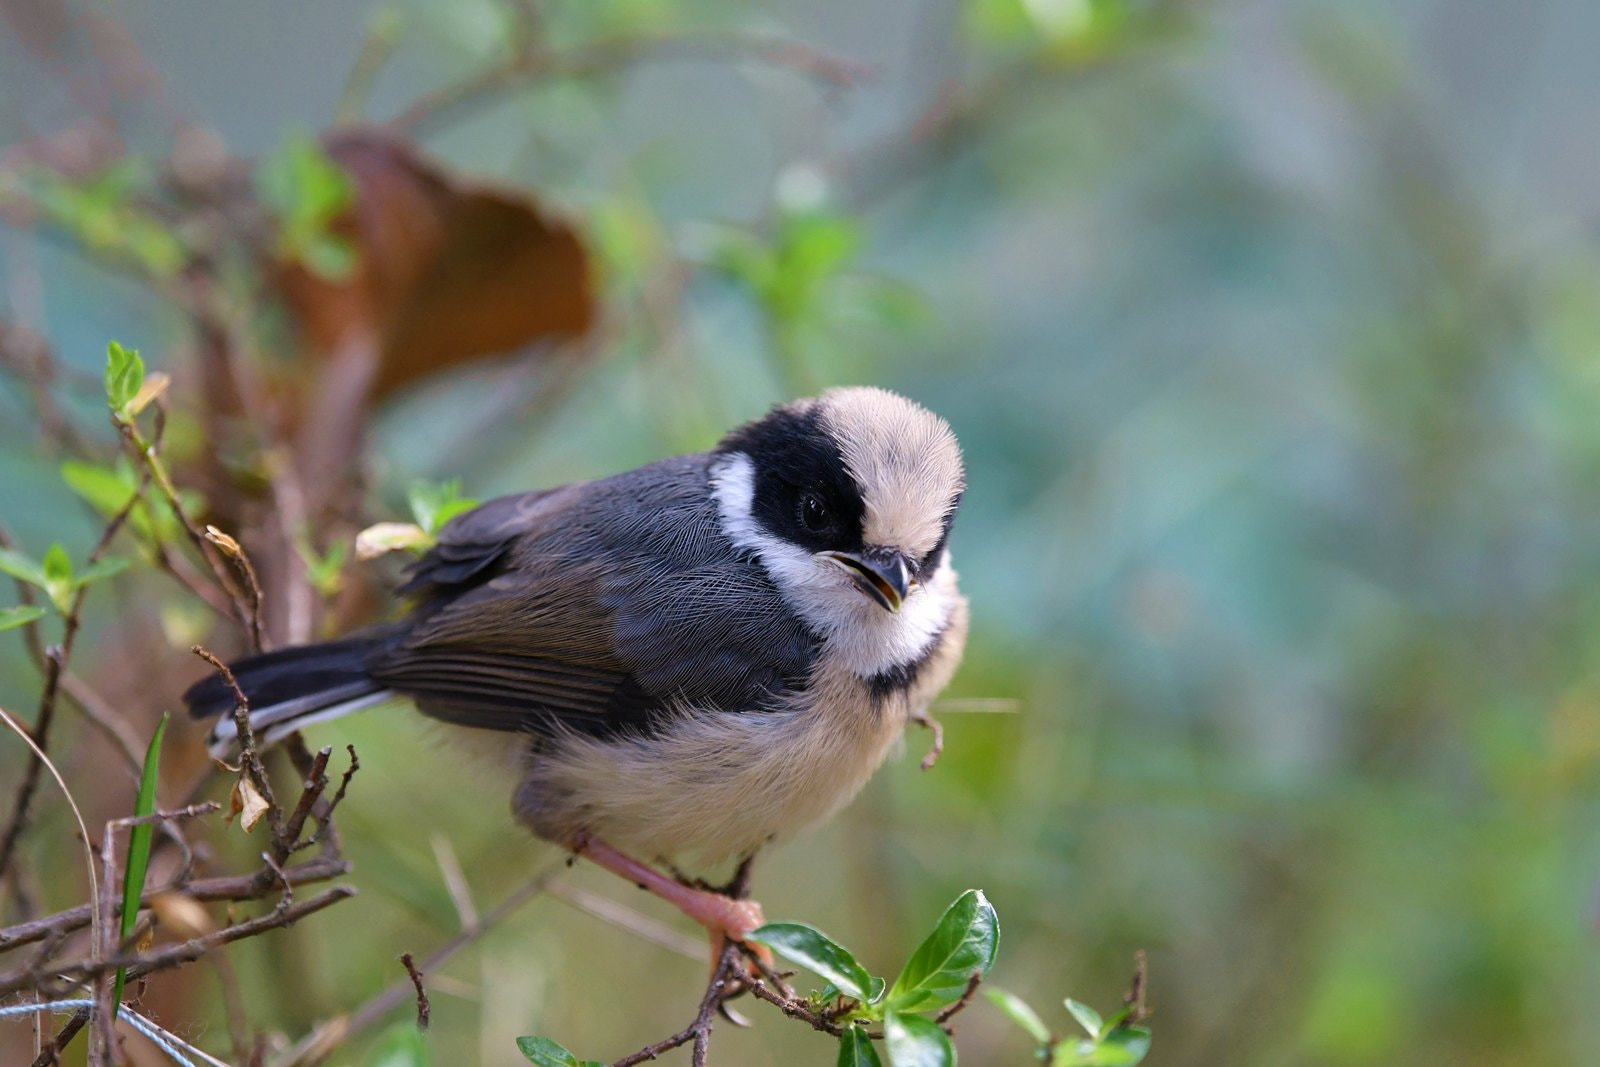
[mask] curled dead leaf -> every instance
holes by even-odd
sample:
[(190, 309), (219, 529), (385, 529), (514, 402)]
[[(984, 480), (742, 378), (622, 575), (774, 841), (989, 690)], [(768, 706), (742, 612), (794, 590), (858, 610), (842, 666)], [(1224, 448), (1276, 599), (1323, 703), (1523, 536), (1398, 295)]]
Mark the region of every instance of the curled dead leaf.
[(334, 222), (333, 233), (349, 242), (357, 252), (356, 268), (344, 278), (329, 278), (296, 261), (280, 264), (277, 285), (311, 347), (328, 358), (357, 351), (376, 364), (368, 369), (371, 395), (380, 395), (448, 366), (482, 356), (512, 351), (538, 340), (576, 336), (589, 329), (596, 315), (587, 254), (574, 229), (545, 212), (526, 191), (464, 177), (423, 156), (413, 142), (382, 130), (361, 128), (335, 132), (323, 140), (324, 152), (351, 177), (355, 204)]
[(149, 404), (164, 395), (171, 383), (170, 376), (163, 372), (153, 372), (146, 375), (140, 388), (127, 404), (127, 410), (130, 415), (136, 415), (143, 411)]
[(230, 809), (229, 820), (237, 814), (241, 826), (245, 832), (249, 834), (269, 809), (268, 803), (246, 774), (241, 774), (236, 780), (230, 798)]
[(356, 536), (355, 551), (358, 560), (365, 561), (377, 558), (394, 551), (428, 547), (434, 539), (414, 523), (381, 522), (365, 528)]
[(203, 530), (206, 540), (217, 546), (222, 552), (231, 558), (237, 559), (242, 553), (241, 545), (236, 540), (213, 525), (207, 525)]

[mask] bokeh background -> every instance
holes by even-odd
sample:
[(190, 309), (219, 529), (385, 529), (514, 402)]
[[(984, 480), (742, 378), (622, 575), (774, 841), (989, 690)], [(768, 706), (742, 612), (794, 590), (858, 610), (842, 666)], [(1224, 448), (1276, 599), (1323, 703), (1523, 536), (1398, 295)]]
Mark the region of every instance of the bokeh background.
[[(591, 259), (600, 323), (576, 350), (544, 341), (487, 364), (454, 364), (378, 396), (365, 435), (366, 479), (313, 540), (324, 550), (368, 519), (402, 516), (407, 483), (456, 477), (477, 497), (606, 473), (711, 443), (729, 425), (825, 384), (866, 381), (903, 391), (948, 417), (966, 449), (971, 482), (952, 546), (974, 613), (968, 660), (948, 695), (945, 756), (924, 775), (918, 733), (841, 818), (763, 857), (756, 883), (768, 915), (812, 921), (891, 974), (949, 899), (976, 885), (998, 906), (1004, 933), (994, 982), (1023, 994), (1063, 1033), (1062, 995), (1111, 1008), (1126, 988), (1135, 948), (1149, 952), (1154, 1065), (1600, 1062), (1596, 912), (1600, 867), (1600, 87), (1600, 8), (1583, 0), (1141, 3), (1130, 0), (813, 1), (537, 3), (549, 47), (643, 41), (586, 69), (500, 89), (411, 131), (442, 166), (524, 189), (573, 225)], [(166, 167), (180, 141), (254, 162), (336, 124), (341, 98), (380, 121), (495, 61), (526, 10), (494, 3), (239, 4), (133, 0), (116, 5), (8, 3), (0, 23), (0, 147), (12, 164), (61, 131), (114, 129), (118, 153)], [(397, 954), (429, 951), (457, 927), (433, 840), (448, 838), (483, 909), (554, 856), (512, 826), (504, 787), (412, 715), (374, 713), (317, 729), (313, 744), (355, 742), (364, 762), (341, 821), (360, 899), (233, 954), (254, 1022), (295, 1036), (397, 978)], [(548, 1033), (588, 1057), (617, 1057), (684, 1024), (705, 968), (543, 896), (439, 976), (429, 1043), (438, 1063), (516, 1064), (515, 1034)], [(106, 456), (113, 447), (94, 389), (108, 338), (176, 375), (172, 406), (204, 441), (205, 396), (190, 370), (206, 353), (172, 294), (107, 264), (107, 248), (44, 217), (0, 228), (0, 318), (46, 340), (65, 372), (53, 394)], [(92, 601), (82, 665), (144, 731), (199, 670), (184, 650), (195, 623), (160, 576), (134, 573)], [(26, 381), (13, 366), (0, 387), (0, 520), (34, 553), (60, 540), (81, 560), (101, 523), (66, 486)], [(754, 1029), (717, 1031), (714, 1063), (832, 1063), (829, 1041), (753, 1006)], [(26, 855), (44, 905), (80, 900), (67, 814), (49, 799)], [(133, 789), (69, 713), (57, 751), (103, 817), (125, 810)], [(301, 342), (247, 285), (236, 309), (252, 357), (293, 377)], [(968, 1064), (1029, 1063), (1027, 1040), (985, 1005), (964, 1015), (957, 1044)], [(205, 977), (172, 982), (163, 1018), (218, 1043), (222, 1006)], [(38, 679), (16, 633), (0, 635), (0, 707), (31, 710)], [(393, 1040), (380, 1028), (341, 1048), (336, 1063), (383, 1063)], [(673, 920), (581, 866), (567, 883)], [(130, 660), (120, 628), (163, 635), (164, 654)], [(16, 779), (24, 750), (0, 739), (0, 782)]]

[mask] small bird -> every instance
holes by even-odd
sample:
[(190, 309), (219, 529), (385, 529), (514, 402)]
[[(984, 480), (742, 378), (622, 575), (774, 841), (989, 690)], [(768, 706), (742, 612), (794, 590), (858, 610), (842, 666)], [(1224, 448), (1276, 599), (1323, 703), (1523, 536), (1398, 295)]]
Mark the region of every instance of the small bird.
[[(311, 723), (403, 696), (433, 720), (507, 734), (520, 759), (513, 813), (538, 836), (576, 852), (677, 904), (713, 935), (741, 941), (762, 922), (759, 905), (684, 884), (635, 858), (713, 863), (747, 858), (767, 842), (828, 818), (858, 793), (911, 719), (921, 716), (958, 667), (969, 617), (950, 562), (948, 538), (965, 486), (960, 446), (944, 420), (901, 396), (876, 388), (848, 387), (780, 407), (728, 433), (710, 452), (669, 458), (608, 478), (497, 498), (451, 520), (397, 591), (414, 602), (404, 618), (332, 642), (287, 648), (241, 660), (230, 668), (250, 704), (251, 731), (266, 744)], [(233, 692), (211, 675), (184, 694), (193, 717), (219, 716), (211, 738), (224, 748), (234, 740)]]

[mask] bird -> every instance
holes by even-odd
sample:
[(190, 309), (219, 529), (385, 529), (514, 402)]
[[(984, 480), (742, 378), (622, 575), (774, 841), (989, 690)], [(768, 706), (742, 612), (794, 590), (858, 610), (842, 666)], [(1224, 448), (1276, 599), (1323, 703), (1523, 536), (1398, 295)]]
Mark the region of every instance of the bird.
[[(763, 921), (760, 905), (664, 873), (684, 861), (708, 865), (750, 859), (763, 845), (824, 821), (856, 796), (913, 719), (921, 719), (961, 662), (969, 612), (950, 559), (949, 538), (966, 486), (961, 446), (945, 420), (900, 394), (852, 385), (780, 406), (732, 430), (707, 452), (668, 458), (610, 477), (495, 498), (447, 522), (395, 591), (411, 603), (403, 617), (332, 641), (273, 650), (231, 664), (257, 742), (268, 744), (313, 723), (404, 697), (425, 717), (499, 735), (517, 763), (512, 812), (530, 831), (671, 901), (710, 932), (715, 956), (726, 938), (743, 943)], [(234, 692), (218, 674), (190, 686), (184, 700), (194, 718), (214, 717), (213, 751), (235, 744)]]

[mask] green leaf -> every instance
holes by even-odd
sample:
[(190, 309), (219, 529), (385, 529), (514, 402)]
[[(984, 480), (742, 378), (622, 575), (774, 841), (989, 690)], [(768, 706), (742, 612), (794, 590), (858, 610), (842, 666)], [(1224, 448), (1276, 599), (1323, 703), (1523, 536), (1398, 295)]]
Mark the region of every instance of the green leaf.
[(303, 133), (290, 136), (279, 150), (261, 164), (256, 177), (262, 199), (273, 209), (279, 226), (277, 249), (281, 255), (301, 262), (310, 272), (336, 282), (348, 277), (357, 264), (356, 250), (348, 242), (328, 229), (355, 200), (356, 188), (348, 175), (329, 157), (317, 139)]
[(885, 1043), (891, 1067), (954, 1067), (956, 1060), (955, 1051), (944, 1031), (930, 1019), (919, 1015), (889, 1011), (884, 1020)]
[(19, 552), (7, 549), (0, 549), (0, 572), (18, 580), (41, 589), (47, 589), (51, 581), (40, 564)]
[(460, 480), (453, 479), (437, 486), (422, 482), (414, 483), (408, 491), (408, 502), (418, 526), (430, 535), (435, 533), (452, 518), (478, 506), (478, 500), (461, 496)]
[(1039, 1044), (1047, 1044), (1051, 1036), (1048, 1028), (1033, 1009), (1018, 996), (1006, 990), (997, 988), (984, 989), (985, 996), (1019, 1027), (1025, 1031)]
[[(146, 823), (130, 827), (123, 891), (120, 937), (124, 942), (134, 931), (153, 838), (153, 825)], [(168, 719), (164, 712), (150, 741), (144, 760), (134, 812), (136, 818), (151, 815), (155, 809), (155, 795), (161, 746)], [(113, 996), (113, 1013), (120, 1004), (126, 977), (125, 968), (118, 968), (115, 978)]]
[(104, 384), (108, 405), (117, 418), (126, 418), (126, 407), (142, 386), (144, 378), (144, 364), (137, 350), (126, 349), (114, 340), (108, 343), (107, 365), (104, 374)]
[(74, 587), (71, 561), (64, 548), (58, 543), (53, 543), (43, 557), (42, 568), (45, 579), (45, 591), (60, 612), (65, 615), (69, 612), (71, 605), (71, 597)]
[(959, 1000), (973, 974), (986, 975), (994, 961), (998, 949), (999, 929), (997, 914), (980, 890), (968, 890), (949, 907), (935, 928), (915, 951), (889, 991), (885, 1007), (903, 1012), (924, 1011)]
[(113, 468), (78, 460), (68, 460), (63, 462), (60, 468), (61, 477), (69, 487), (104, 516), (111, 516), (120, 511), (135, 493), (137, 486), (128, 468)]
[(89, 566), (72, 580), (73, 588), (81, 587), (113, 576), (125, 570), (130, 564), (130, 560), (120, 557), (106, 557)]
[(64, 548), (58, 543), (53, 543), (43, 557), (43, 571), (47, 583), (70, 582), (72, 578), (72, 568), (69, 556)]
[(516, 1039), (517, 1047), (527, 1059), (538, 1067), (590, 1067), (596, 1061), (578, 1061), (574, 1055), (559, 1043), (544, 1037), (536, 1036), (523, 1036)]
[(805, 967), (830, 982), (846, 995), (867, 1003), (871, 998), (872, 978), (847, 950), (816, 929), (805, 924), (793, 922), (779, 922), (764, 925), (753, 932), (748, 939), (764, 943), (790, 961)]
[(1064, 1002), (1065, 1007), (1078, 1023), (1088, 1032), (1091, 1037), (1099, 1038), (1105, 1025), (1103, 1019), (1094, 1008), (1068, 997)]
[(37, 605), (22, 605), (12, 608), (0, 609), (0, 632), (17, 628), (46, 615), (46, 609)]
[(434, 1062), (432, 1051), (425, 1035), (412, 1022), (392, 1025), (375, 1044), (363, 1062), (364, 1067), (430, 1067)]
[(1133, 1065), (1141, 1063), (1151, 1048), (1151, 1034), (1148, 1028), (1141, 1026), (1129, 1026), (1111, 1031), (1100, 1043), (1100, 1054), (1116, 1053), (1123, 1057), (1103, 1061), (1109, 1067), (1121, 1067), (1121, 1065)]
[(841, 1034), (838, 1057), (836, 1063), (838, 1067), (882, 1067), (880, 1059), (872, 1042), (863, 1029), (857, 1026), (847, 1026)]
[(1113, 1031), (1102, 1040), (1070, 1039), (1060, 1042), (1051, 1052), (1051, 1063), (1057, 1067), (1133, 1067), (1143, 1061), (1150, 1048), (1150, 1032), (1144, 1027), (1133, 1026)]

